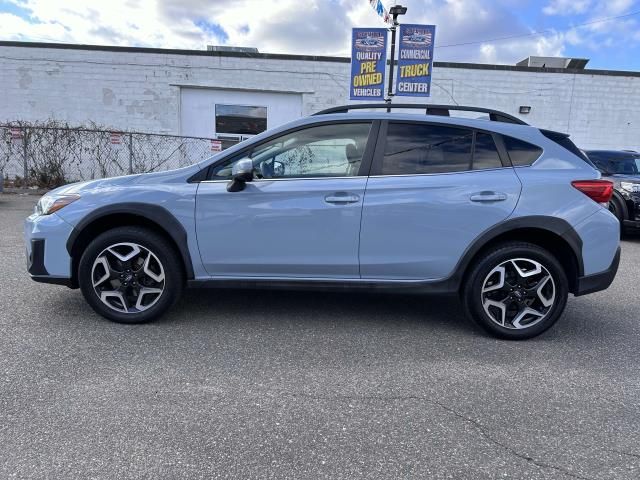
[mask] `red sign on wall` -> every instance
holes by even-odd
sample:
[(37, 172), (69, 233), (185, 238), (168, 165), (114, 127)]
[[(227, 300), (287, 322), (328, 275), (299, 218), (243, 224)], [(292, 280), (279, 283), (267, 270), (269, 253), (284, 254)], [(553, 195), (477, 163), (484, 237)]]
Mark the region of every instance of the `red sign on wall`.
[(17, 127), (12, 127), (11, 126), (10, 131), (11, 140), (21, 140), (23, 137), (23, 133), (21, 128)]
[(222, 150), (222, 142), (219, 140), (211, 140), (211, 151), (214, 152), (221, 152)]
[(110, 143), (113, 145), (118, 145), (122, 144), (122, 134), (119, 132), (110, 132)]

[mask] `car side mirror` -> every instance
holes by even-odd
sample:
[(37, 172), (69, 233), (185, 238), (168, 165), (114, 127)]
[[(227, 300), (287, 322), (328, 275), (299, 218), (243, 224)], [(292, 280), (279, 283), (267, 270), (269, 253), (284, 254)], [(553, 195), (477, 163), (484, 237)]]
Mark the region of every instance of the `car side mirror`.
[(243, 190), (246, 186), (246, 183), (252, 181), (254, 177), (253, 172), (254, 171), (253, 162), (251, 159), (242, 159), (234, 164), (232, 170), (232, 179), (227, 186), (227, 192), (235, 192)]

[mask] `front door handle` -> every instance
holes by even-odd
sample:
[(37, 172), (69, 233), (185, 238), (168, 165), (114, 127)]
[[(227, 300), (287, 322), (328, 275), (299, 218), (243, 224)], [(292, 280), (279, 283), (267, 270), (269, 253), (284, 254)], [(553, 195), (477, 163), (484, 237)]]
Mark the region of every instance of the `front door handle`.
[(333, 204), (344, 204), (355, 203), (360, 200), (360, 195), (353, 194), (346, 192), (336, 192), (336, 193), (328, 195), (324, 197), (325, 202)]
[(470, 200), (474, 202), (490, 202), (503, 201), (507, 200), (507, 195), (503, 193), (490, 191), (485, 191), (483, 192), (475, 193), (470, 196)]

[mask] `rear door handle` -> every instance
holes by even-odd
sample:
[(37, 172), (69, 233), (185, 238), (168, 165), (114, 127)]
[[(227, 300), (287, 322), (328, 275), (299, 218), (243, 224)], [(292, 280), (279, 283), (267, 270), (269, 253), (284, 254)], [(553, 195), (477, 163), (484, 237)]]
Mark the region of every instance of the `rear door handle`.
[(470, 195), (470, 200), (474, 202), (489, 202), (502, 201), (507, 200), (507, 195), (503, 193), (490, 191), (482, 192)]
[(360, 195), (353, 194), (346, 192), (336, 192), (336, 193), (328, 195), (324, 197), (325, 202), (333, 204), (344, 204), (355, 203), (360, 200)]

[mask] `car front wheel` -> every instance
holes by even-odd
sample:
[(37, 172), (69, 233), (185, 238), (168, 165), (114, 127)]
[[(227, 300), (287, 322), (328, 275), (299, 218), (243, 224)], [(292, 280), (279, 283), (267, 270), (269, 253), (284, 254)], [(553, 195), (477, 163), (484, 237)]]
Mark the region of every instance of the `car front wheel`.
[(78, 275), (81, 290), (85, 298), (95, 311), (110, 320), (122, 323), (140, 323), (152, 320), (164, 313), (179, 297), (183, 284), (182, 270), (174, 250), (171, 245), (165, 238), (150, 230), (138, 227), (120, 227), (103, 233), (89, 244), (80, 260)]
[(568, 294), (568, 283), (564, 270), (555, 257), (544, 249), (532, 244), (520, 242), (508, 242), (500, 245), (493, 251), (486, 254), (476, 262), (467, 278), (463, 293), (463, 304), (467, 315), (489, 333), (497, 337), (514, 340), (531, 338), (540, 334), (552, 326), (565, 310)]

